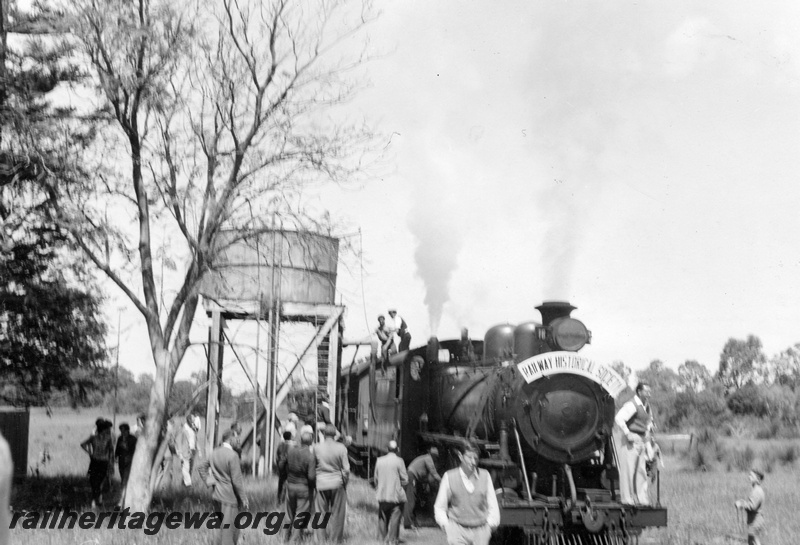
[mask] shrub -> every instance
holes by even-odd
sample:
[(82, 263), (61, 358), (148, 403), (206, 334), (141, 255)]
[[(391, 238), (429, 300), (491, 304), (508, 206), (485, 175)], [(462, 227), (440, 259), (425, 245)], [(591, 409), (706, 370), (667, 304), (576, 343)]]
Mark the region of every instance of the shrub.
[(771, 449), (760, 452), (761, 465), (763, 469), (766, 473), (772, 473), (777, 461), (776, 453)]
[(693, 447), (689, 453), (689, 459), (692, 467), (697, 470), (708, 471), (715, 469), (725, 458), (725, 448), (716, 431), (710, 428), (703, 428), (698, 431), (696, 440)]
[(793, 445), (789, 445), (779, 450), (777, 456), (778, 460), (784, 465), (792, 465), (797, 460), (798, 456), (798, 450), (797, 446)]
[(738, 389), (729, 396), (727, 400), (727, 405), (734, 414), (743, 415), (752, 415), (758, 417), (762, 417), (768, 415), (770, 411), (767, 396), (766, 388), (751, 382)]
[(742, 471), (748, 470), (752, 467), (755, 456), (755, 452), (750, 446), (746, 446), (743, 450), (735, 449), (732, 451), (731, 456), (732, 466), (736, 469)]

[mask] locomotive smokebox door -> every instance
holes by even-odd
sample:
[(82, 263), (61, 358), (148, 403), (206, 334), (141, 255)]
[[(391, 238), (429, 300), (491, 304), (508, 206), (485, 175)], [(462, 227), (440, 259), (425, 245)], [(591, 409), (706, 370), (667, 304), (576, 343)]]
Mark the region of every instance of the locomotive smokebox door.
[(604, 448), (604, 422), (613, 421), (614, 411), (613, 400), (595, 383), (581, 376), (566, 374), (543, 378), (528, 384), (522, 384), (520, 394), (516, 398), (517, 420), (526, 443), (536, 452), (553, 461), (572, 464), (590, 458), (595, 452)]

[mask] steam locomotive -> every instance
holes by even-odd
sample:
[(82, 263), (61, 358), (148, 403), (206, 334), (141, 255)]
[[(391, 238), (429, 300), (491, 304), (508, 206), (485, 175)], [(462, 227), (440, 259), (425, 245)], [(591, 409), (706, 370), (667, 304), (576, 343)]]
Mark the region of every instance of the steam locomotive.
[(501, 511), (501, 526), (495, 538), (511, 543), (549, 544), (635, 544), (645, 528), (667, 526), (667, 511), (656, 496), (653, 507), (624, 505), (619, 502), (619, 475), (612, 436), (616, 398), (626, 387), (624, 380), (610, 368), (576, 353), (592, 339), (590, 331), (570, 314), (576, 308), (565, 302), (546, 302), (537, 307), (543, 320), (514, 326), (501, 324), (490, 329), (482, 341), (471, 341), (464, 330), (461, 339), (447, 340), (430, 339), (427, 345), (393, 355), (380, 363), (375, 348), (370, 358), (341, 370), (339, 426), (352, 438), (351, 460), (369, 475), (376, 456), (383, 454), (390, 440), (396, 440), (406, 464), (433, 445), (444, 453), (447, 468), (456, 466), (455, 446), (468, 439), (481, 448), (479, 465), (491, 472)]

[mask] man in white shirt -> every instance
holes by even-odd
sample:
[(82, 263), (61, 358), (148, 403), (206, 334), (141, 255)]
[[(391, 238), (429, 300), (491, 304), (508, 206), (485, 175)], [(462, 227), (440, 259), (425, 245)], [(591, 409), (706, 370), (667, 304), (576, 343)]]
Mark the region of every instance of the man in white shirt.
[(461, 464), (458, 468), (446, 472), (442, 479), (434, 507), (435, 519), (438, 525), (445, 530), (449, 545), (488, 545), (492, 531), (500, 525), (500, 514), (493, 484), (488, 471), (477, 467), (479, 452), (476, 446), (465, 442), (460, 448), (459, 457)]
[(641, 381), (636, 388), (636, 395), (619, 410), (615, 418), (615, 422), (621, 432), (617, 442), (617, 451), (619, 464), (621, 504), (633, 504), (646, 505), (650, 504), (646, 466), (647, 457), (645, 451), (645, 437), (652, 432), (653, 423), (649, 405), (651, 390), (650, 386)]
[(408, 326), (402, 317), (398, 315), (395, 309), (388, 310), (389, 318), (386, 323), (386, 329), (395, 336), (395, 343), (399, 352), (407, 350), (410, 348), (411, 335), (408, 332)]

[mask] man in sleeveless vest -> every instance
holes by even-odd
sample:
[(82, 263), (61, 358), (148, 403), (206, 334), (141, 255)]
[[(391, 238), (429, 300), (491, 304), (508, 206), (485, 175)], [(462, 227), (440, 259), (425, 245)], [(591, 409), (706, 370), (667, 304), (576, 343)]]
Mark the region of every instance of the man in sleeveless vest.
[(646, 465), (647, 457), (645, 451), (645, 437), (652, 432), (653, 421), (649, 405), (651, 390), (650, 386), (641, 381), (637, 386), (635, 396), (620, 409), (615, 418), (615, 422), (622, 434), (617, 440), (617, 452), (620, 477), (620, 500), (622, 504), (639, 505), (646, 505), (650, 503)]
[(434, 507), (435, 518), (438, 525), (445, 530), (449, 545), (488, 545), (492, 530), (499, 526), (500, 520), (499, 508), (491, 478), (487, 470), (477, 468), (479, 452), (476, 446), (466, 443), (459, 448), (460, 467), (444, 473)]

